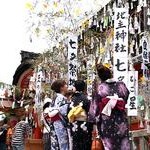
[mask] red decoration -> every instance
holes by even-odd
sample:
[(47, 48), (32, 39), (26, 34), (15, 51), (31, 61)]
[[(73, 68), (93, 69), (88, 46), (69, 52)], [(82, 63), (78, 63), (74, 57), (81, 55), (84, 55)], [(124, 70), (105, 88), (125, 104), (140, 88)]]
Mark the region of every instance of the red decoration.
[[(125, 111), (125, 105), (126, 103), (122, 100), (118, 100), (116, 105), (114, 109), (122, 111)], [(106, 105), (110, 99), (108, 98), (103, 98), (101, 102), (99, 104), (100, 111), (102, 112), (103, 109)]]
[(27, 89), (29, 87), (29, 83), (30, 79), (33, 74), (33, 70), (30, 69), (28, 70), (22, 74), (21, 78), (20, 79), (19, 84), (21, 89)]

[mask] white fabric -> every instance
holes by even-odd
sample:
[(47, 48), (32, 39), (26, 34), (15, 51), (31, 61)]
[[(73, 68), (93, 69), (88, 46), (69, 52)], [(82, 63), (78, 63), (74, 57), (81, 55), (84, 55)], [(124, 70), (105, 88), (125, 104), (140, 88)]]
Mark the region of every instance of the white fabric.
[(50, 111), (50, 107), (46, 108), (45, 107), (44, 114), (48, 114)]
[(53, 117), (60, 111), (58, 109), (54, 109), (50, 107), (47, 108), (43, 111), (45, 112), (43, 113), (48, 114), (49, 117)]
[(44, 104), (46, 104), (48, 102), (52, 103), (52, 99), (48, 98), (45, 98), (44, 100)]
[(112, 77), (111, 79), (107, 79), (106, 82), (111, 83), (111, 82), (115, 82), (115, 81)]
[(122, 98), (119, 98), (118, 95), (113, 95), (115, 96), (109, 96), (105, 98), (109, 98), (110, 99), (104, 108), (103, 107), (102, 113), (108, 116), (111, 116), (112, 109), (116, 106), (118, 100), (122, 100)]
[(48, 133), (50, 132), (50, 128), (46, 122), (44, 118), (44, 114), (42, 112), (41, 121), (43, 121), (44, 126), (43, 131), (44, 135), (46, 133)]
[(5, 112), (0, 111), (0, 121), (3, 121), (6, 117), (7, 116), (3, 113)]
[(58, 109), (52, 109), (54, 110), (50, 110), (48, 114), (50, 116), (48, 117), (53, 117), (60, 112), (59, 111)]

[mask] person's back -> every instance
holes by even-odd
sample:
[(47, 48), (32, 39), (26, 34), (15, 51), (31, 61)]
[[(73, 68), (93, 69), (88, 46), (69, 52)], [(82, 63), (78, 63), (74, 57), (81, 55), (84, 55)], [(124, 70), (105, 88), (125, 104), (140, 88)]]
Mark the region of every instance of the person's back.
[(70, 110), (68, 116), (69, 119), (71, 124), (71, 132), (73, 140), (73, 150), (91, 150), (92, 138), (92, 136), (93, 124), (89, 123), (88, 120), (88, 114), (90, 103), (90, 102), (87, 97), (84, 93), (84, 92), (86, 88), (86, 84), (85, 82), (81, 80), (76, 80), (75, 83), (76, 92), (73, 94), (72, 99), (70, 106)]
[(24, 121), (21, 121), (17, 123), (14, 130), (12, 137), (12, 144), (13, 150), (24, 150), (24, 146), (26, 135), (29, 134), (30, 128), (28, 124)]

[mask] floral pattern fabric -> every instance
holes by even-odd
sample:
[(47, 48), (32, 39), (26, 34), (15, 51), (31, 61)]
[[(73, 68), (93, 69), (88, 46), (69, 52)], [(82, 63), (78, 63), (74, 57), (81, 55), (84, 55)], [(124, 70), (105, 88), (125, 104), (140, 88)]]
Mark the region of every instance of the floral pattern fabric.
[(89, 123), (90, 122), (79, 121), (75, 121), (75, 122), (71, 124), (71, 132), (73, 140), (73, 149), (71, 150), (91, 150), (92, 140), (92, 136), (93, 124)]
[[(98, 129), (103, 143), (105, 150), (130, 150), (129, 135), (128, 123), (127, 116), (125, 111), (121, 111), (116, 109), (113, 109), (110, 117), (100, 113), (100, 121), (99, 119)], [(119, 98), (122, 98), (125, 102), (126, 103), (128, 98), (129, 92), (124, 83), (122, 82), (107, 82), (99, 84), (97, 90), (99, 103), (102, 99), (107, 97), (108, 96), (112, 96), (115, 94), (117, 94)]]
[[(76, 117), (73, 123), (71, 123), (71, 133), (73, 141), (73, 148), (71, 149), (76, 150), (91, 150), (92, 139), (92, 135), (93, 125), (92, 123), (88, 122), (88, 120), (84, 120), (84, 119), (79, 121)], [(81, 92), (76, 92), (73, 96), (71, 105), (75, 107), (79, 105), (81, 103), (83, 104), (82, 108), (85, 112), (86, 116), (88, 116), (89, 109), (90, 105), (90, 102), (85, 94)]]
[[(69, 147), (69, 140), (68, 131), (66, 127), (65, 128), (63, 121), (61, 120), (57, 120), (59, 121), (55, 121), (51, 123), (51, 128), (50, 132), (51, 136), (51, 150), (70, 150)], [(67, 114), (68, 110), (68, 103), (67, 105), (65, 97), (61, 94), (57, 94), (57, 96), (54, 103), (53, 108), (56, 109), (56, 108), (59, 109), (60, 115), (64, 116), (64, 118)]]

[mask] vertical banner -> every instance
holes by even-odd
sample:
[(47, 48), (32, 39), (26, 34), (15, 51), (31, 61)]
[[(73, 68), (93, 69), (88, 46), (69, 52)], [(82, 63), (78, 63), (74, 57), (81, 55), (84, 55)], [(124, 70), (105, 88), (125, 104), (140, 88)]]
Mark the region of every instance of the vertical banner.
[(150, 59), (149, 53), (149, 49), (148, 51), (149, 47), (148, 41), (147, 37), (144, 36), (142, 39), (142, 56), (143, 62), (142, 67), (143, 71), (143, 75), (147, 81), (149, 78), (149, 70), (147, 66), (145, 65), (148, 64), (150, 62), (149, 57)]
[(115, 11), (114, 31), (114, 68), (113, 66), (114, 74), (114, 79), (118, 81), (122, 81), (126, 84), (127, 84), (128, 78), (127, 79), (128, 69), (128, 19), (129, 15), (128, 10), (125, 6), (125, 8), (116, 8)]
[(90, 54), (88, 58), (87, 65), (87, 93), (89, 97), (92, 97), (93, 91), (93, 82), (95, 78), (94, 70), (93, 67), (94, 61), (93, 54)]
[(69, 86), (72, 86), (73, 85), (75, 80), (77, 80), (77, 47), (78, 49), (77, 40), (77, 36), (75, 35), (70, 35), (68, 38), (68, 72)]
[(149, 49), (148, 42), (148, 41), (146, 37), (143, 37), (142, 40), (142, 56), (143, 62), (144, 64), (148, 64), (149, 62), (149, 52), (148, 47)]
[(41, 105), (41, 94), (42, 90), (41, 92), (42, 88), (42, 76), (43, 76), (42, 72), (42, 68), (39, 66), (38, 66), (36, 78), (36, 88), (35, 101), (35, 105), (37, 106)]
[(128, 88), (130, 93), (128, 101), (128, 116), (137, 116), (138, 110), (137, 102), (138, 92), (138, 71), (129, 71), (128, 74)]

